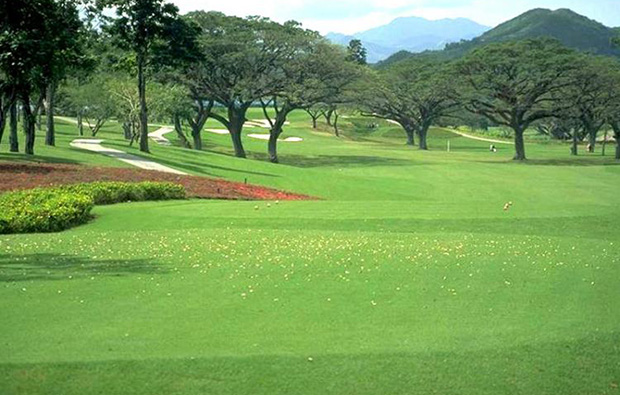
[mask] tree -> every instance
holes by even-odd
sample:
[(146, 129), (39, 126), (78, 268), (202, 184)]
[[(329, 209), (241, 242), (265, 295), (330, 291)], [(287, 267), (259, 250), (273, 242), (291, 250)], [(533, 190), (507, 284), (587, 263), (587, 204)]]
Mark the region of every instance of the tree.
[(99, 72), (87, 81), (71, 80), (64, 86), (61, 89), (65, 109), (76, 115), (78, 122), (78, 127), (81, 135), (83, 135), (83, 123), (89, 128), (91, 136), (96, 136), (99, 131), (104, 125), (115, 113), (115, 106), (111, 94), (107, 91), (106, 82), (114, 77), (110, 75)]
[[(17, 0), (10, 2), (0, 2), (0, 73), (3, 77), (4, 108), (0, 115), (5, 116), (7, 105), (10, 110), (13, 121), (17, 119), (15, 101), (20, 100), (22, 104), (24, 133), (26, 137), (25, 146), (25, 152), (29, 155), (34, 154), (35, 131), (35, 115), (43, 101), (44, 93), (34, 91), (39, 87), (44, 86), (44, 74), (43, 70), (53, 49), (49, 44), (49, 25), (47, 21), (48, 13), (57, 6), (53, 0)], [(11, 146), (12, 150), (17, 147), (17, 138), (15, 130), (11, 127)], [(39, 98), (34, 104), (32, 98), (33, 94), (38, 94)], [(12, 126), (17, 125), (12, 121)]]
[[(289, 24), (284, 26), (282, 40), (289, 43), (293, 49), (291, 56), (284, 60), (281, 66), (281, 73), (277, 73), (284, 78), (274, 78), (274, 83), (278, 88), (268, 100), (261, 100), (264, 115), (271, 127), (268, 148), (269, 159), (273, 163), (278, 163), (277, 142), (283, 131), (288, 115), (295, 110), (306, 110), (323, 103), (329, 102), (340, 95), (358, 76), (357, 68), (353, 63), (345, 61), (346, 55), (340, 48), (326, 42), (313, 32), (301, 30), (298, 26)], [(269, 112), (270, 108), (274, 116)]]
[(189, 19), (199, 26), (201, 30), (199, 42), (203, 59), (190, 67), (186, 75), (196, 101), (203, 104), (216, 102), (224, 109), (224, 113), (209, 108), (208, 115), (226, 127), (230, 134), (236, 157), (245, 158), (246, 154), (242, 142), (242, 131), (248, 109), (261, 98), (270, 97), (277, 88), (273, 78), (279, 72), (281, 63), (291, 52), (288, 43), (279, 39), (281, 25), (264, 18), (253, 17), (246, 19), (230, 17), (214, 12), (195, 12), (188, 15)]
[(135, 56), (139, 101), (139, 131), (140, 151), (149, 153), (148, 136), (147, 81), (148, 73), (164, 63), (168, 65), (191, 60), (193, 55), (193, 49), (194, 29), (178, 17), (178, 8), (170, 3), (166, 3), (162, 0), (99, 0), (99, 9), (109, 6), (115, 8), (117, 17), (112, 22), (109, 28), (110, 33), (117, 39), (116, 43), (120, 48), (131, 51)]
[[(610, 104), (608, 109), (607, 118), (609, 124), (612, 128), (616, 145), (615, 159), (620, 160), (620, 98), (616, 95), (614, 100)], [(620, 92), (620, 79), (617, 73), (615, 77), (612, 84), (609, 88), (616, 92)]]
[(349, 42), (347, 49), (348, 54), (347, 56), (347, 60), (357, 63), (361, 65), (367, 65), (367, 51), (360, 40), (354, 39)]
[[(187, 88), (179, 84), (169, 83), (167, 84), (153, 84), (151, 88), (152, 93), (151, 98), (152, 99), (151, 106), (155, 114), (161, 120), (172, 120), (176, 134), (180, 141), (182, 146), (186, 148), (193, 148), (184, 131), (183, 125), (186, 120), (191, 119), (192, 106), (192, 102), (187, 92)], [(202, 144), (200, 139), (198, 144)]]
[(366, 114), (380, 118), (398, 122), (406, 132), (408, 145), (414, 145), (416, 133), (419, 138), (419, 149), (428, 150), (427, 138), (429, 127), (441, 118), (446, 116), (459, 105), (451, 64), (416, 58), (407, 61), (397, 63), (383, 71), (379, 76), (375, 77), (374, 84), (360, 91), (362, 95), (360, 102)]
[(466, 87), (463, 91), (462, 99), (467, 109), (488, 118), (493, 123), (509, 127), (514, 131), (515, 141), (515, 160), (526, 160), (526, 155), (523, 135), (526, 129), (535, 122), (552, 117), (557, 113), (557, 104), (561, 98), (561, 91), (571, 84), (571, 74), (577, 63), (576, 54), (553, 39), (533, 39), (524, 41), (493, 44), (477, 49), (458, 62), (458, 70)]
[(42, 85), (38, 90), (45, 93), (44, 103), (46, 115), (46, 130), (45, 145), (55, 146), (54, 112), (56, 92), (59, 82), (65, 78), (68, 69), (72, 67), (87, 67), (83, 51), (83, 42), (81, 38), (83, 31), (83, 24), (78, 15), (77, 0), (56, 0), (54, 6), (46, 10), (45, 16), (46, 26), (43, 45), (46, 50), (46, 61), (42, 66)]
[(139, 121), (140, 113), (140, 99), (137, 87), (131, 78), (119, 73), (107, 79), (105, 83), (105, 91), (109, 94), (115, 110), (115, 116), (122, 124), (124, 136), (129, 141), (131, 145), (140, 138), (140, 133)]
[(311, 106), (305, 109), (306, 113), (311, 117), (312, 123), (312, 128), (316, 130), (318, 126), (317, 122), (320, 116), (322, 115), (323, 111), (323, 105), (324, 104), (320, 103)]
[[(620, 93), (617, 89), (617, 81), (620, 75), (620, 67), (616, 60), (605, 57), (583, 57), (579, 68), (574, 70), (573, 83), (568, 86), (563, 93), (566, 111), (561, 116), (565, 119), (573, 118), (588, 139), (590, 152), (594, 151), (599, 131), (608, 122), (608, 115), (612, 110), (615, 103), (620, 97)], [(576, 133), (574, 133), (572, 154), (577, 156), (577, 142)]]

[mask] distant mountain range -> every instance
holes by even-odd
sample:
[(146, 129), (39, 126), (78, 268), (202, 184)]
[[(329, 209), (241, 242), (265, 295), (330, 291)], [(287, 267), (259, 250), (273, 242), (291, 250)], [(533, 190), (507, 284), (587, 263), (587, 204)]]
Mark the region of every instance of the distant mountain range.
[(383, 60), (400, 51), (419, 52), (430, 50), (441, 50), (449, 43), (458, 42), (462, 40), (468, 40), (478, 36), (490, 29), (466, 18), (450, 19), (445, 19), (433, 21), (417, 17), (404, 17), (396, 19), (387, 25), (382, 26), (352, 35), (345, 35), (337, 33), (330, 33), (325, 37), (336, 44), (347, 45), (353, 39), (361, 40), (368, 53), (368, 62), (373, 63)]
[[(568, 47), (585, 52), (602, 55), (615, 55), (620, 56), (620, 51), (611, 44), (611, 38), (620, 35), (620, 28), (611, 28), (567, 9), (559, 9), (554, 11), (546, 9), (533, 9), (486, 32), (478, 37), (456, 43), (448, 44), (444, 50), (431, 52), (425, 52), (422, 56), (426, 55), (435, 56), (446, 59), (452, 59), (457, 58), (474, 49), (490, 43), (541, 37), (551, 37), (558, 40)], [(421, 51), (411, 51), (405, 50), (394, 54), (379, 64), (385, 66), (412, 57), (421, 55), (413, 53)]]

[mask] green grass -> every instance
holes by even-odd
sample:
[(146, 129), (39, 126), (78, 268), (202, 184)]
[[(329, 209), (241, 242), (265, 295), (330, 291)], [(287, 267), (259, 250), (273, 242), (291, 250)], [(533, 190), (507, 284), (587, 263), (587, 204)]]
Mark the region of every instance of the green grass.
[[(570, 158), (567, 144), (527, 144), (528, 163), (512, 163), (512, 146), (491, 155), (487, 143), (462, 138), (442, 129), (431, 130), (430, 153), (404, 147), (404, 137), (396, 126), (382, 123), (378, 130), (365, 130), (364, 119), (343, 119), (343, 138), (334, 138), (325, 125), (313, 132), (305, 115), (296, 113), (286, 135), (304, 137), (304, 143), (280, 143), (281, 166), (265, 162), (266, 142), (244, 139), (252, 160), (232, 159), (228, 137), (205, 133), (206, 152), (195, 152), (176, 147), (152, 146), (154, 160), (191, 173), (252, 182), (321, 197), (320, 201), (270, 203), (202, 201), (132, 203), (95, 208), (96, 221), (60, 234), (0, 236), (0, 394), (158, 393), (373, 394), (396, 393), (479, 394), (617, 394), (620, 377), (620, 226), (617, 221), (620, 168), (615, 160), (594, 155)], [(123, 166), (109, 158), (68, 148), (76, 128), (59, 126), (58, 148), (37, 147), (35, 160)], [(115, 124), (108, 125), (101, 133), (108, 145), (138, 154), (125, 146)], [(2, 153), (0, 160), (34, 160)], [(515, 202), (510, 212), (502, 211), (506, 201)], [(453, 152), (444, 151), (449, 139)]]

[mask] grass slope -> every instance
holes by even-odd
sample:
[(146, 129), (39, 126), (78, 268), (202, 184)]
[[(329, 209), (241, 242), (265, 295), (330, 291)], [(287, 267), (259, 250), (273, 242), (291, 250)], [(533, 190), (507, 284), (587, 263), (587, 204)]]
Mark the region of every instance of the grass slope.
[[(499, 154), (488, 153), (488, 143), (465, 139), (440, 129), (431, 131), (430, 153), (405, 148), (401, 131), (383, 122), (378, 130), (367, 129), (363, 119), (345, 119), (345, 137), (336, 140), (326, 129), (311, 131), (307, 117), (296, 113), (287, 134), (305, 138), (304, 143), (280, 143), (282, 165), (231, 158), (228, 137), (205, 133), (206, 152), (194, 152), (175, 147), (153, 147), (153, 159), (196, 175), (220, 176), (322, 197), (323, 201), (265, 203), (214, 201), (138, 203), (96, 208), (96, 221), (61, 234), (0, 237), (0, 392), (13, 394), (151, 393), (305, 393), (354, 394), (399, 393), (478, 394), (618, 394), (620, 363), (620, 247), (615, 209), (620, 190), (620, 168), (612, 159), (591, 155), (570, 159), (567, 145), (528, 143), (529, 163), (512, 163), (511, 147), (500, 147)], [(120, 166), (111, 159), (70, 149), (75, 127), (61, 126), (57, 149), (38, 146), (35, 160)], [(111, 146), (130, 151), (112, 123), (101, 135)], [(244, 139), (252, 158), (265, 159), (266, 142)], [(31, 160), (22, 156), (0, 154), (0, 160)], [(509, 212), (501, 210), (507, 200), (515, 203)], [(444, 152), (449, 139), (453, 152)]]

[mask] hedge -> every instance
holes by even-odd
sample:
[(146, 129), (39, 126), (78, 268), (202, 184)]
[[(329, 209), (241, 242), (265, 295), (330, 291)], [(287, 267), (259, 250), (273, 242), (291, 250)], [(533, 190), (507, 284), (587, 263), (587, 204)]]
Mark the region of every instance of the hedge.
[(163, 200), (186, 199), (186, 193), (183, 186), (171, 183), (151, 182), (130, 183), (120, 182), (97, 182), (91, 183), (76, 184), (61, 187), (58, 189), (71, 193), (91, 195), (95, 205), (103, 205), (134, 201), (148, 201)]
[(133, 201), (185, 199), (185, 190), (182, 186), (170, 183), (143, 182), (139, 183), (105, 182), (78, 184), (53, 188), (45, 188), (11, 192), (0, 195), (0, 234), (17, 233), (54, 232), (64, 230), (85, 223), (92, 217), (90, 213), (94, 205), (110, 204)]

